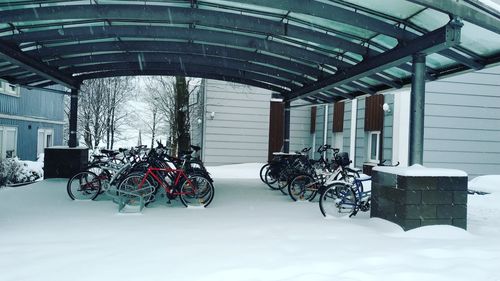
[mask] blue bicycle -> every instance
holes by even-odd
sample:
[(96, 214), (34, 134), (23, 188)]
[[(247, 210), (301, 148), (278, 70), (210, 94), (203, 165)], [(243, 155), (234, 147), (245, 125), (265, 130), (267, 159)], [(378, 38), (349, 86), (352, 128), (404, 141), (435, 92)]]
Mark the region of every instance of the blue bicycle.
[(370, 209), (371, 191), (364, 191), (363, 185), (363, 181), (371, 180), (371, 177), (361, 179), (356, 177), (352, 182), (340, 181), (335, 181), (327, 186), (322, 190), (319, 202), (320, 210), (325, 217), (340, 217), (347, 216), (351, 217), (356, 215), (360, 211), (366, 212)]

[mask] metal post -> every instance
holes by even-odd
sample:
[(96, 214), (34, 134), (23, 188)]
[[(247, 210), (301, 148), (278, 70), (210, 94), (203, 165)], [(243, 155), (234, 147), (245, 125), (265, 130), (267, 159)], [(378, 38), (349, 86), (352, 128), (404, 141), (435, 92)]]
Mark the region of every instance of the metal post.
[[(328, 131), (328, 120), (329, 108), (328, 104), (325, 104), (324, 107), (324, 111), (323, 136), (323, 144), (327, 145)], [(327, 154), (326, 150), (323, 154), (326, 160), (326, 152)]]
[(68, 146), (71, 147), (76, 147), (78, 146), (77, 139), (77, 122), (78, 100), (78, 91), (77, 89), (72, 89), (71, 91), (70, 102), (70, 106), (69, 127), (69, 137)]
[(285, 153), (289, 153), (290, 141), (290, 101), (286, 101), (284, 104), (284, 136), (283, 134), (284, 138), (283, 150)]
[(409, 165), (418, 164), (423, 164), (424, 134), (425, 95), (425, 77), (426, 73), (425, 66), (426, 57), (425, 54), (413, 54), (413, 70), (411, 92), (410, 110), (409, 139)]

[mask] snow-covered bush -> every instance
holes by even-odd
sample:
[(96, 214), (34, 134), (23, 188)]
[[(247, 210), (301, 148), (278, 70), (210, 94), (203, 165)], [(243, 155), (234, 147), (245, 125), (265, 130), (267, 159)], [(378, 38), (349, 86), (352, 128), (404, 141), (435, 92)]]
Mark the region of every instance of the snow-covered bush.
[(12, 184), (25, 183), (32, 182), (43, 177), (43, 162), (22, 161), (17, 158), (10, 158), (8, 159), (0, 160), (0, 186), (3, 186), (7, 184)]

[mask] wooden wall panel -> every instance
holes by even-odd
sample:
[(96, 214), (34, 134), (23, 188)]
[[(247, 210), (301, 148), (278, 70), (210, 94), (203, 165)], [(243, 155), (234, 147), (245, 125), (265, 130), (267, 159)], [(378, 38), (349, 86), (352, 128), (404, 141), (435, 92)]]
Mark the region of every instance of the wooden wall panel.
[(344, 120), (344, 109), (345, 103), (343, 102), (338, 102), (334, 104), (333, 117), (333, 132), (343, 132)]
[(316, 123), (317, 111), (317, 107), (315, 106), (313, 107), (311, 107), (310, 128), (310, 132), (311, 134), (315, 133), (316, 129)]
[(374, 95), (366, 98), (365, 121), (364, 131), (383, 131), (383, 124), (384, 112), (382, 108), (384, 101), (384, 95)]
[(268, 160), (272, 160), (272, 153), (281, 151), (283, 145), (284, 137), (283, 131), (284, 115), (284, 103), (278, 102), (271, 102), (270, 109), (269, 132), (269, 141), (268, 156)]

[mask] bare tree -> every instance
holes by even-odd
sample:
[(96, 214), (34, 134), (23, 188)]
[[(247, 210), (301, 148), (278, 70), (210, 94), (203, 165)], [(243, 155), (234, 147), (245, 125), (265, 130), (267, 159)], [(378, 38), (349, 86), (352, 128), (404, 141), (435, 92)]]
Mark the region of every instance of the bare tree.
[(109, 149), (113, 149), (115, 139), (118, 129), (122, 123), (122, 120), (126, 119), (127, 113), (124, 107), (125, 103), (130, 99), (134, 92), (134, 84), (131, 77), (126, 76), (124, 77), (115, 77), (102, 79), (106, 86), (105, 89), (107, 92), (107, 101), (106, 106), (107, 110), (106, 119), (106, 147)]
[(114, 77), (111, 78), (88, 80), (83, 83), (79, 95), (79, 100), (78, 121), (81, 134), (87, 147), (93, 149), (98, 147), (102, 141), (106, 141), (106, 147), (112, 149), (118, 130), (120, 123), (127, 115), (124, 109), (125, 102), (133, 93), (133, 82), (131, 77)]
[[(146, 127), (147, 132), (151, 134), (151, 146), (152, 148), (157, 137), (162, 131), (165, 132), (165, 114), (162, 114), (162, 105), (159, 99), (160, 91), (155, 87), (151, 87), (151, 83), (145, 83), (146, 87), (141, 91), (140, 100), (141, 104), (138, 105), (143, 108), (138, 113), (134, 114), (136, 120), (135, 124), (140, 128)], [(150, 81), (150, 78), (146, 78), (146, 82)]]
[(169, 133), (172, 152), (175, 155), (179, 151), (188, 150), (190, 143), (190, 116), (191, 110), (189, 102), (191, 97), (199, 88), (194, 79), (187, 79), (184, 77), (167, 77), (160, 76), (156, 77), (149, 77), (146, 84), (148, 91), (152, 96), (160, 112), (163, 113), (163, 117), (169, 128)]

